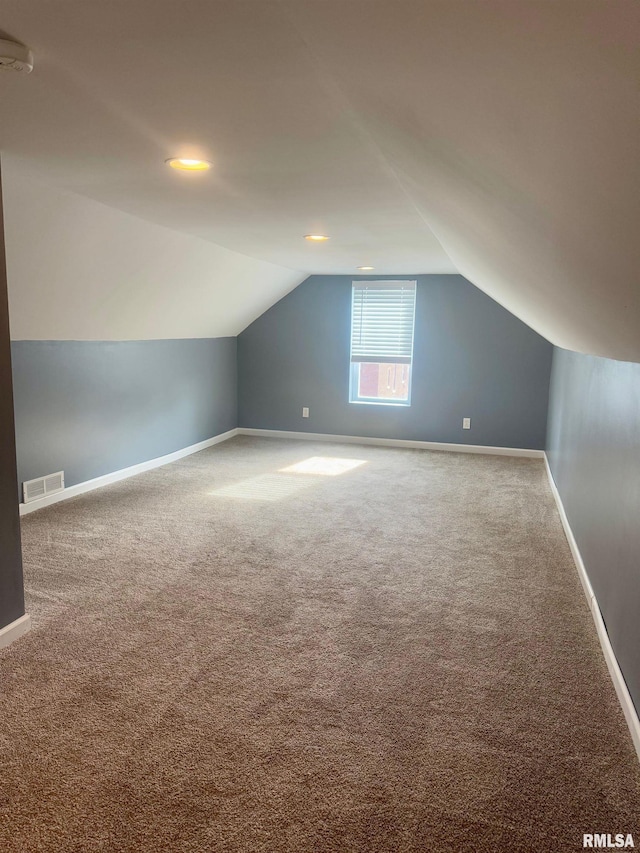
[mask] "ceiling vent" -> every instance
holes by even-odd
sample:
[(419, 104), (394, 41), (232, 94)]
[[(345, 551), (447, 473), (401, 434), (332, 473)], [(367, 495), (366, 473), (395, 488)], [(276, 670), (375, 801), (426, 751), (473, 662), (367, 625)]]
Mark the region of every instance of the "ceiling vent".
[(26, 46), (12, 41), (0, 39), (0, 70), (5, 70), (29, 73), (33, 70), (33, 54)]
[(64, 490), (64, 472), (58, 472), (45, 477), (23, 482), (23, 498), (25, 504)]

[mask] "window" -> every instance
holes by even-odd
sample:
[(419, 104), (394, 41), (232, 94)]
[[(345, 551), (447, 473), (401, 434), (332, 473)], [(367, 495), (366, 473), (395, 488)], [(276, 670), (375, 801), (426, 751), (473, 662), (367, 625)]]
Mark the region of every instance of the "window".
[(359, 403), (375, 403), (389, 405), (410, 405), (410, 396), (416, 289), (416, 281), (374, 281), (370, 282), (354, 282), (352, 290), (350, 402)]

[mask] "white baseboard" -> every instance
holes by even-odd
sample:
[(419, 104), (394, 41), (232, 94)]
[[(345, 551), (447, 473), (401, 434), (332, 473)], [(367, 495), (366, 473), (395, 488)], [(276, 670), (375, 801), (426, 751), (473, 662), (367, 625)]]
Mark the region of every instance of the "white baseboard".
[(0, 629), (0, 649), (9, 645), (30, 630), (31, 626), (31, 618), (27, 613), (20, 617), (8, 625)]
[(69, 487), (60, 492), (32, 501), (27, 504), (21, 503), (19, 507), (21, 516), (27, 514), (63, 500), (71, 498), (112, 483), (134, 476), (138, 474), (170, 463), (234, 437), (239, 432), (235, 428), (226, 432), (169, 454), (146, 461)]
[(439, 451), (537, 458), (544, 458), (544, 451), (540, 450), (448, 443), (413, 440), (394, 439), (318, 433), (263, 429), (245, 428), (239, 427), (236, 434), (280, 438), (299, 439), (397, 447)]
[(585, 594), (587, 598), (605, 660), (629, 729), (639, 760), (640, 758), (640, 720), (617, 660), (606, 629), (601, 612), (576, 541), (568, 520), (562, 501), (551, 471), (546, 452), (544, 456), (547, 475), (560, 517)]

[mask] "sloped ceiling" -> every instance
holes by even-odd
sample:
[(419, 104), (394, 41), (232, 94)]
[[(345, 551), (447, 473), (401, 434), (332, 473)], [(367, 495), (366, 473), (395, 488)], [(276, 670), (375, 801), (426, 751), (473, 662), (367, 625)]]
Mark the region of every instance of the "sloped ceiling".
[(2, 181), (5, 215), (5, 234), (11, 339), (17, 340), (135, 340), (234, 336), (301, 281), (301, 273), (242, 255), (193, 236), (146, 221), (78, 195), (43, 184), (25, 176), (11, 160), (3, 160)]
[[(64, 189), (262, 261), (305, 273), (353, 273), (359, 264), (372, 264), (380, 272), (460, 272), (556, 345), (620, 359), (640, 361), (640, 169), (640, 5), (634, 0), (377, 0), (233, 0), (111, 0), (107, 4), (82, 0), (1, 0), (0, 29), (34, 49), (37, 67), (30, 77), (0, 76), (0, 147), (30, 173)], [(162, 161), (175, 155), (208, 157), (216, 166), (207, 176), (171, 174)], [(318, 231), (332, 235), (328, 244), (307, 245), (301, 235)]]

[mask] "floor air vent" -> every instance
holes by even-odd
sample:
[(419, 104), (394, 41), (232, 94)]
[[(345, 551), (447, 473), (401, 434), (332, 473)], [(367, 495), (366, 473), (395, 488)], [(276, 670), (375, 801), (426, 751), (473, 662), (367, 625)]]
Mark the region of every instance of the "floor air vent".
[(58, 472), (45, 477), (23, 482), (23, 497), (24, 503), (39, 499), (54, 493), (64, 490), (64, 472)]

